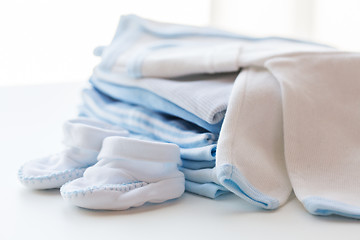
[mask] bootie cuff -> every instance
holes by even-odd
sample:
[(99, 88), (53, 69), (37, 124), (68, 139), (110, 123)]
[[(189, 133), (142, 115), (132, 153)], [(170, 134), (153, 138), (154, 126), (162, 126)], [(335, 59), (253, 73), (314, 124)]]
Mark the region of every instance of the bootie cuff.
[(122, 136), (128, 136), (129, 132), (125, 129), (102, 122), (86, 118), (77, 118), (68, 121), (64, 124), (63, 128), (64, 134), (64, 138), (63, 143), (67, 146), (75, 147), (97, 151), (100, 151), (102, 144), (103, 140), (108, 136), (115, 136), (113, 135)]
[(178, 146), (174, 144), (141, 140), (122, 137), (114, 136), (104, 139), (103, 146), (98, 156), (98, 159), (106, 158), (109, 159), (117, 159), (140, 160), (153, 162), (170, 163), (174, 163), (181, 164), (180, 155), (180, 151)]

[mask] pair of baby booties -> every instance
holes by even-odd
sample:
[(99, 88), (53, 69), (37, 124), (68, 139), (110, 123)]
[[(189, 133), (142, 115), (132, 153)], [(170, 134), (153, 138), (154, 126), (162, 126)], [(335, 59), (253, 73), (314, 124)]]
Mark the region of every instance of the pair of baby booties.
[(181, 162), (179, 147), (175, 144), (141, 140), (130, 137), (128, 131), (106, 123), (84, 118), (77, 118), (68, 121), (63, 125), (65, 150), (60, 153), (26, 162), (19, 170), (18, 177), (22, 184), (33, 189), (45, 189), (60, 188), (61, 195), (64, 199), (77, 206), (90, 209), (113, 210), (122, 210), (140, 206), (147, 202), (154, 203), (159, 203), (180, 197), (185, 189), (185, 181), (183, 173), (178, 170), (178, 166)]

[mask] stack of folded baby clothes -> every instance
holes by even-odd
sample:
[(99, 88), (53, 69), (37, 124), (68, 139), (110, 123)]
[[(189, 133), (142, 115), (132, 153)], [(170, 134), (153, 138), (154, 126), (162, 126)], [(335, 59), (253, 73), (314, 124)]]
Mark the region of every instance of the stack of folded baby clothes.
[[(108, 46), (95, 48), (94, 54), (101, 57), (101, 63), (96, 67), (90, 79), (91, 87), (82, 91), (83, 104), (80, 108), (80, 115), (94, 120), (81, 119), (74, 122), (101, 121), (112, 134), (101, 134), (102, 147), (98, 144), (90, 160), (79, 165), (61, 168), (62, 172), (75, 172), (78, 176), (64, 177), (69, 182), (62, 186), (61, 191), (64, 198), (79, 206), (100, 209), (123, 209), (141, 205), (145, 202), (160, 202), (181, 196), (183, 190), (180, 185), (184, 184), (186, 191), (211, 198), (230, 192), (253, 204), (266, 209), (276, 209), (286, 202), (292, 190), (310, 213), (320, 215), (337, 214), (356, 218), (360, 217), (360, 208), (356, 201), (360, 195), (356, 175), (360, 165), (356, 159), (360, 117), (358, 110), (360, 83), (354, 80), (360, 75), (360, 55), (340, 52), (332, 48), (318, 44), (296, 40), (273, 37), (265, 38), (253, 38), (214, 29), (159, 23), (131, 15), (122, 17), (113, 40)], [(22, 167), (19, 173), (20, 180), (27, 185), (38, 186), (40, 180), (45, 182), (48, 186), (31, 163)], [(161, 187), (149, 194), (145, 190), (136, 196), (136, 190), (162, 183)], [(52, 179), (60, 174), (53, 172), (43, 175)], [(71, 135), (74, 139), (74, 132), (65, 131), (65, 135)], [(128, 193), (132, 197), (124, 196), (121, 191)], [(76, 144), (70, 143), (71, 151)], [(124, 162), (114, 160), (125, 158)]]
[[(147, 137), (152, 140), (176, 143), (181, 148), (182, 165), (181, 170), (185, 175), (187, 191), (212, 198), (229, 191), (219, 183), (216, 176), (215, 165), (216, 145), (234, 81), (239, 73), (238, 59), (241, 47), (256, 41), (263, 41), (260, 46), (273, 48), (272, 42), (292, 46), (292, 41), (281, 39), (254, 39), (212, 29), (190, 27), (152, 22), (135, 16), (125, 16), (121, 20), (113, 40), (109, 46), (95, 48), (95, 54), (102, 57), (102, 61), (95, 69), (90, 81), (94, 89), (86, 89), (83, 93), (83, 99), (84, 105), (81, 110), (82, 115), (93, 117), (123, 127), (132, 133)], [(300, 49), (316, 48), (312, 45), (298, 44)], [(200, 142), (190, 140), (195, 139), (195, 135), (204, 139)]]

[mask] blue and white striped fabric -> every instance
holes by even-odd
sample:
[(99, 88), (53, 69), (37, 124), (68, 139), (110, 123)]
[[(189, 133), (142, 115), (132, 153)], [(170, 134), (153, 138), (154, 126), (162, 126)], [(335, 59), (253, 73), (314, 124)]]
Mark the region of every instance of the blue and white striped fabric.
[[(215, 156), (217, 144), (213, 144), (207, 146), (192, 148), (181, 148), (180, 146), (180, 151), (181, 157), (184, 163), (191, 169), (200, 169), (210, 167), (215, 167)], [(79, 107), (79, 116), (91, 118), (110, 123), (114, 125), (118, 125), (119, 124), (104, 119), (104, 118), (96, 114), (90, 109), (87, 106), (83, 105)], [(145, 140), (153, 141), (155, 140), (140, 134), (131, 133), (129, 137)]]
[[(218, 110), (215, 106), (215, 110), (208, 114), (212, 116), (218, 116), (219, 120), (215, 123), (210, 123), (201, 118), (194, 113), (186, 110), (175, 103), (168, 100), (160, 96), (156, 93), (141, 87), (123, 85), (118, 83), (116, 84), (104, 80), (98, 77), (94, 74), (89, 80), (92, 85), (98, 90), (110, 97), (117, 100), (124, 101), (128, 103), (139, 105), (151, 110), (174, 116), (178, 117), (192, 123), (213, 133), (218, 134), (220, 131), (224, 114), (224, 107), (227, 103), (227, 97), (230, 93), (232, 85), (226, 85), (227, 90), (229, 90), (227, 95), (225, 92), (219, 93), (224, 96), (225, 100), (221, 100), (222, 104), (218, 104), (221, 106)], [(197, 104), (191, 104), (194, 108), (198, 109), (202, 108)], [(215, 91), (225, 87), (223, 85), (221, 88), (218, 86), (212, 91)], [(182, 89), (176, 88), (177, 96)], [(195, 87), (201, 90), (205, 87)], [(109, 74), (106, 76), (111, 76), (115, 74)], [(214, 99), (215, 97), (209, 97), (209, 99)], [(191, 95), (195, 95), (193, 91)], [(184, 93), (179, 95), (185, 95)], [(206, 84), (204, 80), (204, 84)]]
[(155, 140), (166, 142), (174, 143), (183, 148), (196, 148), (211, 145), (217, 143), (218, 135), (209, 132), (193, 124), (172, 116), (158, 113), (150, 110), (143, 107), (114, 100), (94, 90), (84, 89), (83, 92), (83, 100), (85, 105), (101, 118), (106, 121), (120, 126), (130, 131), (131, 132), (143, 135)]
[(175, 143), (180, 147), (182, 158), (194, 161), (211, 161), (215, 160), (216, 151), (217, 135), (209, 132), (181, 119), (155, 112), (142, 107), (122, 102), (116, 101), (102, 94), (94, 89), (84, 89), (82, 94), (83, 102), (83, 106), (79, 109), (83, 115), (99, 119), (109, 123), (123, 127), (133, 133), (152, 140)]

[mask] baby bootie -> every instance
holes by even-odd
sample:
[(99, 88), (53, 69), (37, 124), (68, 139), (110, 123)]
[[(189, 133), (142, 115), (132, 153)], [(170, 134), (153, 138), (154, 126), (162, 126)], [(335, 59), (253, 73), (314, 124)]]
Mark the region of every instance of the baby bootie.
[(30, 188), (37, 189), (43, 189), (60, 188), (64, 183), (82, 176), (84, 171), (90, 166), (94, 165), (97, 161), (97, 156), (101, 148), (104, 138), (111, 136), (128, 136), (128, 131), (122, 129), (106, 123), (84, 118), (77, 118), (68, 121), (63, 125), (64, 138), (63, 142), (66, 147), (64, 151), (50, 156), (33, 160), (26, 163), (19, 169), (18, 176), (21, 183)]
[(123, 210), (133, 207), (140, 206), (147, 202), (156, 203), (160, 203), (170, 199), (178, 198), (182, 195), (185, 189), (185, 181), (183, 173), (179, 171), (177, 166), (181, 163), (179, 147), (174, 144), (140, 140), (121, 137), (109, 137), (105, 139), (96, 164), (85, 171), (83, 177), (79, 178), (64, 185), (60, 189), (62, 197), (77, 206), (90, 209), (117, 210)]

